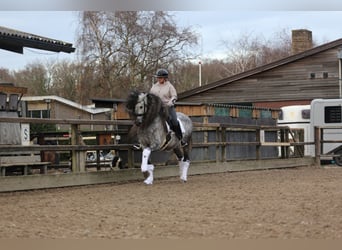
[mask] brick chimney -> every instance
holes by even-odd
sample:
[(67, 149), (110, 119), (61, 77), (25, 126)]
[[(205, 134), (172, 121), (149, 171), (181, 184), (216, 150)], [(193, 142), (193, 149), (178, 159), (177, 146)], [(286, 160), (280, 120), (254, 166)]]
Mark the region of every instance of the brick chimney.
[(292, 45), (291, 50), (292, 54), (296, 54), (312, 48), (313, 45), (312, 40), (312, 32), (309, 30), (303, 29), (300, 29), (296, 30), (292, 30)]

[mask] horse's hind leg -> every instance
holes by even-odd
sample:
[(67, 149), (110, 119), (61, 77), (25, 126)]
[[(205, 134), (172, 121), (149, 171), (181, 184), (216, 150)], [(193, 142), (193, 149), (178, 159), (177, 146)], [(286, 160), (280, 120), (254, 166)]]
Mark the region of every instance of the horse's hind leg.
[(189, 157), (187, 152), (186, 151), (183, 156), (183, 153), (183, 152), (178, 148), (174, 150), (174, 151), (178, 158), (179, 169), (180, 177), (181, 181), (186, 182), (187, 180), (188, 170), (190, 163)]
[(180, 160), (179, 163), (180, 173), (180, 177), (181, 181), (186, 182), (187, 182), (187, 180), (188, 170), (190, 165), (190, 161), (186, 161)]
[(153, 184), (153, 175), (154, 165), (150, 164), (149, 163), (149, 158), (151, 153), (151, 149), (149, 148), (145, 148), (142, 153), (142, 157), (141, 170), (145, 177), (145, 174), (147, 177), (144, 181), (144, 183), (149, 185)]

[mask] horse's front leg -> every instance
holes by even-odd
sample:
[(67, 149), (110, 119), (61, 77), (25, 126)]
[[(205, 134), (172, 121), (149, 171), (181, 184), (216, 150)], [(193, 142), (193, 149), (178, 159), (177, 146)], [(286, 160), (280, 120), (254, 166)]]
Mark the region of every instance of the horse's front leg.
[(149, 185), (153, 184), (153, 175), (154, 165), (150, 164), (148, 164), (148, 161), (151, 153), (151, 149), (149, 148), (144, 148), (142, 153), (142, 157), (141, 170), (144, 175), (147, 175), (147, 177), (144, 181), (145, 184)]

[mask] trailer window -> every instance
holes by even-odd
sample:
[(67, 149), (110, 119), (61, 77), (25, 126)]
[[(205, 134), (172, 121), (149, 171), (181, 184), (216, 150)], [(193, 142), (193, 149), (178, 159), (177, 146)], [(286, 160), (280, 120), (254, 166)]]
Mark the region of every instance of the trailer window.
[(341, 106), (329, 106), (325, 107), (325, 115), (324, 113), (325, 119), (325, 123), (341, 123)]
[(310, 109), (306, 109), (302, 110), (301, 114), (302, 112), (301, 116), (302, 114), (302, 119), (310, 119)]

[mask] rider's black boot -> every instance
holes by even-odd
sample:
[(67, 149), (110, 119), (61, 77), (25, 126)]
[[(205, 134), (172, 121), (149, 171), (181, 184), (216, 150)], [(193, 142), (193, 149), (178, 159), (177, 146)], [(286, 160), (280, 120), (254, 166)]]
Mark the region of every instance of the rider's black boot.
[(178, 122), (177, 124), (174, 128), (174, 130), (176, 137), (180, 140), (182, 148), (183, 147), (187, 145), (187, 144), (188, 143), (182, 140), (183, 138), (182, 132), (180, 126), (180, 125)]
[(176, 137), (180, 140), (181, 140), (183, 136), (182, 137), (182, 133), (179, 122), (178, 122), (176, 126), (174, 126), (174, 129), (173, 127)]

